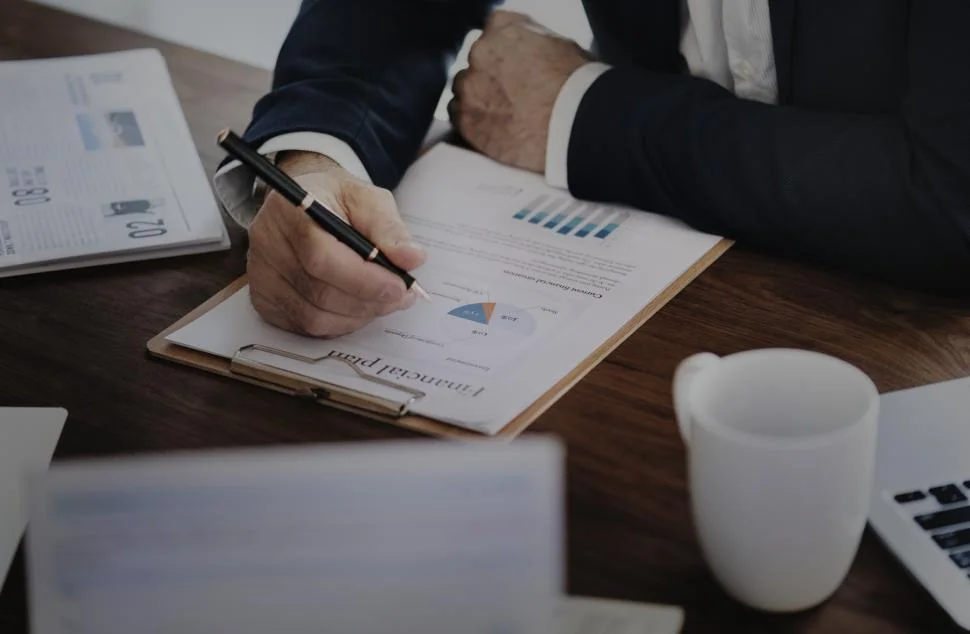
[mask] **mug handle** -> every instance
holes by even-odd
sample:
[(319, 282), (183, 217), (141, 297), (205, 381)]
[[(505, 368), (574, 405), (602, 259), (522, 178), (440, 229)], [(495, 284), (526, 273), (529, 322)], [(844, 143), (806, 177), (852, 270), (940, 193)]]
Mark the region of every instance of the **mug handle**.
[(675, 413), (682, 438), (689, 446), (692, 422), (690, 418), (690, 388), (693, 383), (693, 379), (702, 371), (712, 366), (721, 360), (719, 356), (708, 352), (691, 355), (679, 363), (676, 369), (673, 379), (673, 398)]

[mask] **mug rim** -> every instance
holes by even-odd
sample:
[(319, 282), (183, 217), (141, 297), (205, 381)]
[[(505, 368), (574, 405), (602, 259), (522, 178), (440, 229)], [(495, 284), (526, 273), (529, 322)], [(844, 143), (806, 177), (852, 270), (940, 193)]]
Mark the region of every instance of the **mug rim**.
[(707, 406), (706, 399), (687, 405), (696, 422), (722, 436), (747, 444), (758, 444), (780, 448), (792, 448), (827, 444), (852, 433), (865, 421), (874, 408), (878, 407), (880, 394), (872, 379), (857, 366), (832, 355), (808, 349), (777, 347), (746, 350), (723, 356), (717, 365), (708, 369), (695, 379), (694, 385), (689, 388), (696, 398), (698, 387), (710, 384), (713, 376), (722, 371), (726, 365), (734, 361), (755, 356), (777, 356), (794, 355), (824, 360), (845, 369), (859, 378), (868, 398), (866, 407), (860, 415), (850, 422), (835, 429), (805, 436), (787, 437), (772, 436), (740, 430), (723, 423)]

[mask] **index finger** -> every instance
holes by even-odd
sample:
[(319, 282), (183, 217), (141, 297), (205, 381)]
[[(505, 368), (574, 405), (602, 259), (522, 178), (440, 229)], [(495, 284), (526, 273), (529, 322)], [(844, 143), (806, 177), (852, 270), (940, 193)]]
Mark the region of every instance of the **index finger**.
[(402, 280), (379, 265), (367, 261), (347, 246), (319, 227), (306, 215), (302, 215), (302, 222), (298, 223), (297, 234), (291, 241), (302, 269), (313, 279), (333, 286), (364, 301), (379, 302), (396, 302), (403, 298), (406, 290)]

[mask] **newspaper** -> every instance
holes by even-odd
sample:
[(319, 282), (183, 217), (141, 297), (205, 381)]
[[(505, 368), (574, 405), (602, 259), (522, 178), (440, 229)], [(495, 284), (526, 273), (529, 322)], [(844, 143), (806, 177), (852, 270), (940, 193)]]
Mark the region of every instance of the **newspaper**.
[(229, 246), (228, 234), (161, 54), (151, 49), (109, 54), (0, 63), (0, 276), (225, 249)]

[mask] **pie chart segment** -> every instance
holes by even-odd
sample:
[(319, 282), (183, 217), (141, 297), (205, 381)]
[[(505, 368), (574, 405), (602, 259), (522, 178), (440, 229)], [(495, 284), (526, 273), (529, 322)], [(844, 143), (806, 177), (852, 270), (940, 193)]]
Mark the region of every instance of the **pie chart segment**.
[[(449, 328), (451, 332), (468, 330), (470, 335), (475, 328), (475, 324), (479, 324), (478, 329), (474, 334), (480, 334), (487, 332), (502, 339), (509, 335), (517, 338), (530, 336), (535, 332), (536, 324), (534, 317), (524, 310), (514, 305), (493, 302), (466, 304), (452, 309), (448, 314), (453, 320)], [(484, 332), (480, 326), (485, 326)]]
[[(449, 314), (455, 317), (473, 322), (487, 325), (495, 304), (474, 303), (476, 304), (468, 304), (460, 306), (450, 311)], [(486, 310), (486, 306), (490, 307)]]

